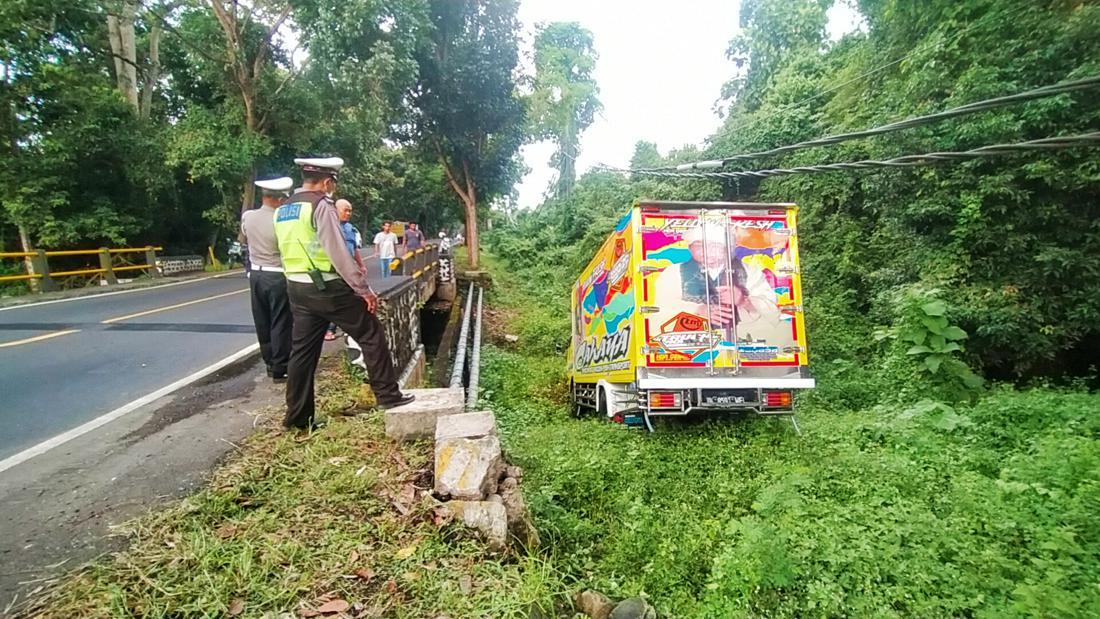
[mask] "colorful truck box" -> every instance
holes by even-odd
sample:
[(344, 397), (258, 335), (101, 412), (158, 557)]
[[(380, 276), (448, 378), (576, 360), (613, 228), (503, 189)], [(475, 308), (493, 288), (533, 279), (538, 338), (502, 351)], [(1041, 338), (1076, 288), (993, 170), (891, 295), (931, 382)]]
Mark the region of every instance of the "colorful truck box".
[(571, 397), (576, 410), (593, 409), (617, 422), (653, 428), (652, 418), (696, 413), (749, 411), (762, 414), (794, 415), (793, 390), (815, 386), (809, 374), (797, 242), (797, 206), (791, 204), (667, 202), (641, 201), (625, 215), (572, 287), (572, 336), (568, 354)]

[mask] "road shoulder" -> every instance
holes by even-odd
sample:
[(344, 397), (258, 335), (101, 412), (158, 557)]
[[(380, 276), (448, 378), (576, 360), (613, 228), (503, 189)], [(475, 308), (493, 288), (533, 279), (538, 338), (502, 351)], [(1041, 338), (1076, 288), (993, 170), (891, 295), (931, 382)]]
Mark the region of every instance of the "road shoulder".
[(6, 524), (0, 543), (0, 614), (17, 595), (19, 599), (50, 583), (67, 570), (102, 553), (119, 549), (123, 541), (111, 536), (111, 527), (172, 499), (190, 493), (204, 481), (208, 472), (252, 432), (258, 416), (276, 413), (284, 399), (283, 387), (271, 385), (257, 357), (253, 355), (173, 394), (161, 398), (106, 425), (5, 472), (0, 481), (0, 520)]

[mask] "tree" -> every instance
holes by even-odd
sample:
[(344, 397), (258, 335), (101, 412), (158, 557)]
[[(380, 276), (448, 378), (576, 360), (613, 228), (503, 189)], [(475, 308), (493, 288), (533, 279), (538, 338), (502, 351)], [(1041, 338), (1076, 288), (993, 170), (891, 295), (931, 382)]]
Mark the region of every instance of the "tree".
[[(224, 53), (227, 67), (243, 108), (245, 134), (264, 136), (268, 129), (270, 106), (264, 107), (261, 98), (261, 85), (267, 72), (274, 70), (271, 55), (275, 35), (291, 13), (292, 8), (289, 2), (253, 0), (244, 16), (240, 14), (241, 6), (236, 0), (207, 0), (224, 34)], [(253, 207), (256, 169), (252, 168), (242, 182), (242, 211)], [(270, 98), (277, 98), (295, 74), (293, 67), (287, 67), (281, 83), (269, 94)]]
[(553, 139), (558, 147), (551, 159), (551, 164), (558, 172), (553, 194), (561, 198), (570, 192), (576, 180), (575, 160), (579, 153), (580, 134), (593, 122), (595, 115), (601, 108), (598, 96), (598, 87), (592, 74), (597, 60), (592, 34), (575, 22), (557, 22), (540, 26), (534, 42), (534, 57), (535, 73), (532, 93), (529, 98), (529, 113), (536, 137)]
[(414, 94), (417, 135), (425, 152), (440, 164), (449, 185), (463, 206), (470, 265), (476, 268), (478, 264), (478, 206), (509, 190), (514, 183), (518, 170), (517, 152), (524, 140), (524, 108), (517, 95), (515, 77), (518, 60), (517, 43), (518, 24), (515, 0), (430, 0), (430, 14), (433, 30), (430, 38), (418, 53), (420, 80), (419, 88)]

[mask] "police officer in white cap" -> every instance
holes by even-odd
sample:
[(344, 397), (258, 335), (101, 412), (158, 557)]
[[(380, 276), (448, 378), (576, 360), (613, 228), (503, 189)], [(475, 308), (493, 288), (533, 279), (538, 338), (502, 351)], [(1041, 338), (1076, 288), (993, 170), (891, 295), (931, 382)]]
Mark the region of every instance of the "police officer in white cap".
[(280, 259), (274, 225), (275, 211), (283, 202), (293, 185), (292, 179), (288, 177), (267, 180), (261, 180), (254, 183), (262, 190), (262, 204), (260, 208), (244, 212), (241, 221), (241, 235), (249, 247), (251, 266), (249, 277), (253, 318), (262, 357), (267, 367), (267, 373), (276, 382), (282, 382), (286, 380), (291, 348), (292, 318), (289, 303), (286, 281)]
[(372, 389), (380, 408), (392, 408), (413, 402), (413, 396), (401, 393), (382, 325), (374, 314), (379, 300), (368, 284), (366, 272), (347, 251), (337, 212), (330, 196), (335, 190), (338, 174), (344, 163), (340, 157), (294, 159), (302, 172), (302, 185), (275, 214), (275, 229), (288, 287), (291, 308), (294, 318), (291, 354), (288, 371), (286, 427), (306, 429), (319, 427), (315, 419), (314, 376), (329, 323), (334, 323), (361, 345)]

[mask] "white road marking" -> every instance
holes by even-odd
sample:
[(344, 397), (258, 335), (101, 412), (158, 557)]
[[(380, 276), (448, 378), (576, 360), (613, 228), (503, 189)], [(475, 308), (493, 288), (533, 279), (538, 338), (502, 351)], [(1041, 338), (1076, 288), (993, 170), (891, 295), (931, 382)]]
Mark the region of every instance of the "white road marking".
[(11, 310), (76, 301), (95, 299), (138, 292), (149, 291), (206, 281), (213, 279), (242, 274), (244, 270), (235, 270), (210, 276), (156, 285), (111, 292), (100, 293), (68, 298), (44, 301), (0, 307), (0, 312)]
[(31, 447), (0, 461), (0, 473), (24, 462), (122, 417), (127, 414), (174, 392), (258, 351), (259, 345), (254, 343), (219, 361), (127, 404), (81, 425)]
[(249, 291), (248, 287), (243, 289), (237, 290), (217, 295), (202, 298), (180, 303), (161, 307), (112, 318), (101, 321), (101, 324), (108, 324), (161, 312), (184, 307), (216, 299), (227, 297)]
[(79, 329), (68, 329), (44, 334), (23, 339), (9, 342), (0, 343), (0, 348), (12, 347), (20, 345), (32, 343), (49, 339), (56, 337), (79, 332)]

